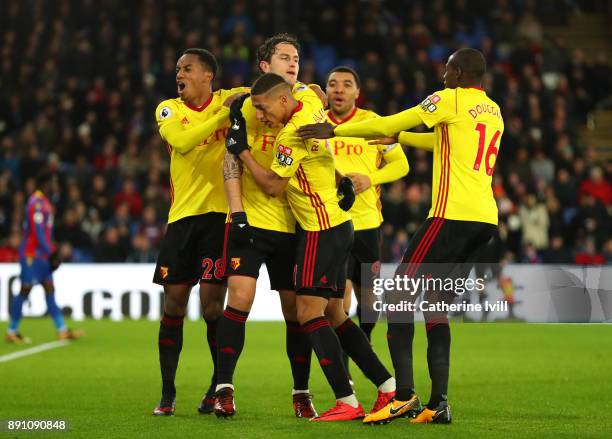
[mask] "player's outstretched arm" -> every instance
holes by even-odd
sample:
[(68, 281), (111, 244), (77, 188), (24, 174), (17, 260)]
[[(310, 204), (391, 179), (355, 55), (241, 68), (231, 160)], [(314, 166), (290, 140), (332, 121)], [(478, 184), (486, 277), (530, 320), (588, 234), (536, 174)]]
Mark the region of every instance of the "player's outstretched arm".
[(328, 123), (304, 125), (297, 130), (298, 136), (304, 140), (312, 138), (329, 138), (337, 136), (373, 138), (392, 136), (401, 131), (411, 129), (423, 123), (419, 115), (419, 107), (417, 106), (394, 115), (372, 119), (360, 122), (343, 124), (335, 127)]
[(205, 139), (212, 135), (219, 126), (219, 124), (227, 119), (229, 112), (229, 107), (223, 107), (218, 113), (204, 122), (193, 127), (185, 129), (181, 121), (177, 118), (160, 123), (159, 131), (162, 138), (178, 153), (185, 154), (201, 143)]
[(433, 151), (435, 143), (435, 133), (420, 133), (406, 132), (404, 131), (399, 134), (398, 140), (400, 144), (410, 146), (429, 151)]
[(396, 144), (386, 149), (383, 155), (386, 164), (372, 173), (368, 175), (371, 185), (375, 186), (398, 180), (408, 174), (409, 170), (409, 164), (406, 156), (401, 146)]
[(281, 177), (270, 169), (265, 168), (258, 163), (257, 162), (252, 155), (249, 150), (245, 150), (240, 153), (240, 158), (242, 162), (248, 169), (256, 182), (267, 195), (275, 197), (284, 192), (289, 181), (289, 178)]
[[(391, 182), (399, 179), (406, 175), (409, 171), (409, 164), (401, 146), (395, 144), (392, 148), (388, 149), (383, 155), (386, 163), (384, 166), (369, 174), (355, 173), (348, 173), (347, 175), (352, 181), (354, 185), (356, 194), (360, 194), (373, 186)], [(374, 144), (374, 141), (369, 143)]]
[(223, 166), (224, 182), (224, 186), (229, 208), (231, 213), (244, 211), (244, 208), (242, 204), (241, 187), (242, 164), (236, 156), (226, 151), (225, 154)]

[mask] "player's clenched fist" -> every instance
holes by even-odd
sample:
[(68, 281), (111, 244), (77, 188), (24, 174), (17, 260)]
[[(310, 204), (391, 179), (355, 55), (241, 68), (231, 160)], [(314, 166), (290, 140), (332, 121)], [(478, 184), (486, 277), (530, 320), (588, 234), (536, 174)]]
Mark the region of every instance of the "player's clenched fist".
[(342, 197), (338, 203), (341, 209), (348, 212), (354, 203), (355, 199), (355, 189), (352, 182), (350, 178), (346, 177), (342, 177), (339, 182), (338, 187), (338, 195)]
[(231, 239), (236, 245), (241, 246), (252, 244), (253, 242), (252, 232), (249, 224), (247, 220), (247, 216), (245, 212), (235, 212), (231, 214), (230, 235)]
[(244, 150), (248, 149), (246, 126), (246, 122), (241, 112), (241, 108), (244, 101), (248, 95), (244, 95), (232, 103), (230, 107), (230, 119), (231, 123), (226, 140), (226, 147), (229, 152), (238, 156)]

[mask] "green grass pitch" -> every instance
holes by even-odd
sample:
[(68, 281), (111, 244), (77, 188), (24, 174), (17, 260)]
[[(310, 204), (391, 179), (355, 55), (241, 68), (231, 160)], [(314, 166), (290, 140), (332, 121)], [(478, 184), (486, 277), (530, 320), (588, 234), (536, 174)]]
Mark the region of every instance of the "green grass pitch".
[[(452, 425), (411, 425), (403, 419), (381, 426), (366, 426), (359, 422), (311, 423), (293, 417), (290, 397), (291, 383), (289, 367), (284, 350), (284, 323), (247, 323), (247, 340), (235, 377), (237, 414), (233, 420), (219, 420), (213, 415), (198, 415), (196, 408), (210, 378), (211, 367), (203, 322), (186, 322), (183, 350), (177, 376), (177, 410), (175, 418), (157, 418), (150, 415), (161, 393), (156, 343), (158, 323), (146, 321), (88, 321), (72, 324), (88, 332), (86, 337), (67, 346), (0, 363), (1, 400), (0, 419), (38, 419), (61, 418), (70, 421), (70, 437), (136, 438), (189, 437), (267, 438), (272, 437), (366, 437), (436, 437), (610, 437), (612, 433), (612, 325), (452, 324), (451, 378), (449, 396), (454, 418)], [(429, 381), (425, 358), (425, 331), (422, 323), (417, 325), (414, 349), (416, 389), (425, 403), (429, 395)], [(321, 413), (333, 404), (333, 395), (318, 365), (313, 361), (310, 387), (317, 408)], [(35, 345), (53, 340), (52, 322), (47, 319), (24, 319), (22, 331), (33, 338)], [(351, 363), (357, 397), (369, 411), (377, 391)], [(374, 331), (374, 347), (390, 368), (390, 362), (382, 323)], [(25, 348), (1, 344), (0, 355)], [(61, 437), (66, 433), (32, 433), (32, 437), (48, 436)], [(0, 433), (0, 437), (24, 437), (28, 435)]]

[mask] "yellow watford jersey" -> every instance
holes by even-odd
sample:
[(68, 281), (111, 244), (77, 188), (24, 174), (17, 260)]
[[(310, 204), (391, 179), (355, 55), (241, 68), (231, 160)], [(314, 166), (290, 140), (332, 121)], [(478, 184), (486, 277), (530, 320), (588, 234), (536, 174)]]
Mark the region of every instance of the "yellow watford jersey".
[[(384, 154), (398, 145), (369, 145), (367, 139), (352, 137), (334, 137), (328, 141), (335, 159), (336, 167), (343, 175), (349, 173), (358, 173), (366, 175), (372, 174), (380, 167)], [(353, 206), (349, 211), (356, 231), (379, 227), (383, 220), (381, 211), (380, 192), (380, 187), (373, 184), (370, 188), (358, 195)], [(327, 114), (327, 120), (335, 126), (345, 123), (351, 123), (358, 122), (379, 117), (376, 113), (356, 107), (348, 116), (338, 121), (328, 109)]]
[(318, 105), (308, 107), (300, 101), (287, 125), (279, 132), (275, 144), (275, 158), (272, 163), (271, 170), (282, 177), (291, 177), (287, 187), (287, 195), (291, 210), (302, 229), (309, 231), (317, 231), (326, 230), (350, 220), (350, 215), (338, 206), (338, 199), (335, 181), (335, 167), (334, 158), (326, 140), (312, 139), (303, 142), (296, 134), (296, 129), (303, 125), (322, 122), (326, 116), (320, 101)]
[[(226, 90), (218, 90), (213, 93), (208, 101), (200, 107), (190, 107), (179, 98), (166, 100), (160, 103), (156, 110), (156, 118), (160, 132), (167, 144), (170, 160), (171, 207), (169, 213), (168, 224), (186, 217), (212, 212), (226, 213), (228, 208), (223, 185), (222, 165), (225, 149), (225, 140), (229, 126), (228, 109), (223, 106), (223, 102), (231, 95), (246, 90), (241, 88)], [(202, 137), (201, 142), (184, 153), (178, 152), (168, 140), (172, 133), (186, 130), (210, 120), (215, 117), (217, 122), (212, 126), (210, 131)]]
[(436, 143), (434, 147), (432, 202), (429, 217), (441, 217), (454, 220), (479, 221), (494, 224), (498, 224), (498, 211), (491, 187), (492, 175), (498, 152), (504, 125), (499, 106), (486, 95), (485, 91), (479, 88), (458, 88), (441, 90), (431, 95), (419, 105), (419, 116), (428, 127), (435, 127)]
[[(242, 186), (242, 201), (249, 222), (252, 226), (269, 230), (291, 233), (295, 233), (295, 219), (292, 213), (285, 193), (276, 197), (270, 197), (259, 187), (246, 167), (243, 171), (241, 182)], [(276, 136), (283, 127), (270, 128), (256, 119), (256, 113), (249, 97), (242, 106), (242, 112), (246, 121), (248, 141), (253, 156), (260, 165), (269, 169), (274, 157), (274, 148)], [(321, 106), (321, 102), (317, 95), (305, 84), (298, 82), (292, 88), (293, 96), (308, 108), (315, 106), (318, 110)]]

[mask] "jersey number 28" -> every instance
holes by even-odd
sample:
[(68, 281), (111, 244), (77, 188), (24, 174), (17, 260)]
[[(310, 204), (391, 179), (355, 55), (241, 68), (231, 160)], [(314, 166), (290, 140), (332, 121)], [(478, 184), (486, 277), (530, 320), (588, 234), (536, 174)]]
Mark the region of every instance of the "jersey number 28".
[[(489, 177), (492, 175), (498, 152), (498, 148), (496, 145), (501, 134), (500, 130), (496, 130), (488, 146), (485, 157), (485, 165), (486, 173)], [(475, 171), (479, 172), (483, 156), (486, 132), (486, 125), (483, 123), (478, 123), (474, 129), (479, 132), (478, 150), (473, 167)], [(494, 156), (492, 162), (491, 161), (491, 156)]]

